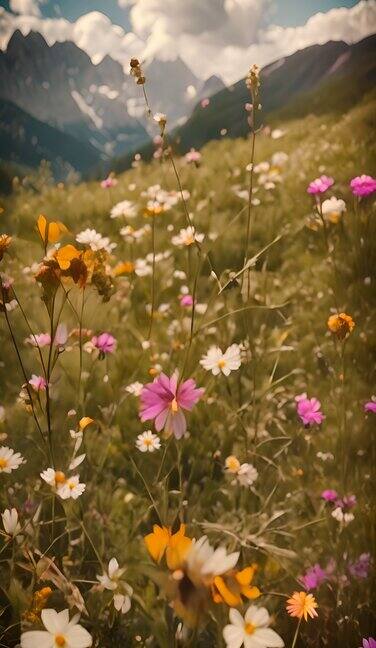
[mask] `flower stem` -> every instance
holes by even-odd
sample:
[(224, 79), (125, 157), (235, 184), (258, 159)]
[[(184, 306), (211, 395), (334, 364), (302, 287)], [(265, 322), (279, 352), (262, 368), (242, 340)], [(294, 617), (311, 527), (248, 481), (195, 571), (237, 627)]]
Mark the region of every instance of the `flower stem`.
[(298, 624), (296, 628), (295, 634), (293, 640), (291, 648), (295, 648), (299, 633), (300, 626), (302, 621), (302, 616), (299, 620)]

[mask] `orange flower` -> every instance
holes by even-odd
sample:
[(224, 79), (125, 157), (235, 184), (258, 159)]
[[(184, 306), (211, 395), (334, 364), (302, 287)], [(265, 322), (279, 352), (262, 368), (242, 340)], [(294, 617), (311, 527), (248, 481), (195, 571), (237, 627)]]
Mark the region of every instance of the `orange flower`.
[(113, 273), (114, 276), (119, 276), (125, 274), (129, 274), (133, 273), (135, 269), (135, 265), (134, 263), (130, 261), (125, 261), (127, 262), (122, 262), (120, 263), (114, 268)]
[(304, 618), (306, 622), (309, 616), (313, 618), (318, 616), (316, 609), (318, 605), (313, 595), (302, 591), (300, 592), (294, 592), (291, 598), (288, 599), (286, 608), (288, 613), (291, 617), (296, 617), (300, 619)]
[(355, 323), (351, 316), (346, 314), (342, 312), (343, 313), (336, 314), (329, 317), (327, 324), (330, 331), (337, 336), (338, 339), (343, 340), (347, 338), (353, 330), (355, 326)]
[(182, 564), (193, 540), (185, 536), (185, 525), (181, 523), (179, 530), (174, 534), (171, 533), (171, 528), (163, 527), (156, 525), (153, 526), (153, 532), (147, 535), (144, 539), (147, 548), (151, 556), (156, 562), (160, 562), (164, 554), (166, 554), (166, 560), (168, 568), (173, 571), (179, 568)]
[(1, 261), (3, 257), (6, 250), (7, 250), (11, 243), (12, 239), (12, 237), (6, 234), (1, 234), (0, 237), (0, 261)]
[(79, 259), (82, 253), (74, 246), (69, 244), (58, 249), (55, 254), (55, 258), (61, 270), (67, 270), (71, 264), (74, 259)]
[(257, 564), (253, 564), (240, 571), (231, 572), (225, 576), (216, 576), (213, 581), (212, 592), (213, 599), (215, 603), (225, 603), (231, 607), (236, 607), (242, 604), (242, 595), (250, 600), (258, 598), (261, 594), (260, 590), (255, 586), (250, 586), (257, 568)]
[(53, 222), (48, 222), (44, 215), (39, 215), (37, 222), (37, 229), (41, 237), (44, 246), (47, 246), (47, 243), (54, 243), (58, 241), (68, 230), (64, 224), (59, 221)]

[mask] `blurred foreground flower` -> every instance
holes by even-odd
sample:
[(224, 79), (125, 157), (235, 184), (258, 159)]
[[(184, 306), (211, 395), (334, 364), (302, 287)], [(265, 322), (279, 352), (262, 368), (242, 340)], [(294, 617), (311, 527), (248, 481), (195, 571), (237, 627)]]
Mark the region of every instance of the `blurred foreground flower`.
[(52, 609), (44, 609), (41, 613), (41, 619), (47, 631), (28, 631), (21, 634), (21, 648), (89, 648), (92, 644), (92, 637), (85, 628), (78, 624), (81, 615), (75, 615), (69, 622), (69, 609), (58, 612)]
[(198, 402), (204, 393), (204, 389), (196, 387), (196, 383), (193, 379), (189, 379), (179, 384), (176, 373), (170, 378), (162, 372), (153, 382), (144, 385), (141, 394), (140, 418), (142, 422), (155, 419), (155, 427), (158, 432), (164, 429), (167, 436), (173, 434), (178, 440), (182, 437), (186, 431), (186, 420), (182, 410), (192, 410), (193, 406)]
[(362, 647), (359, 648), (376, 648), (376, 639), (369, 637), (368, 639), (364, 638), (363, 637), (362, 643)]
[(16, 509), (12, 508), (13, 509), (6, 509), (2, 514), (2, 520), (4, 529), (6, 534), (12, 537), (14, 537), (20, 532), (21, 528), (18, 517), (18, 513)]
[(251, 605), (247, 610), (244, 617), (235, 609), (229, 610), (229, 618), (231, 623), (225, 626), (223, 630), (223, 636), (225, 640), (227, 648), (239, 648), (244, 645), (244, 648), (283, 648), (284, 642), (280, 636), (273, 630), (268, 627), (271, 620), (268, 612), (265, 608), (261, 608)]
[(287, 604), (287, 610), (288, 614), (292, 617), (296, 617), (300, 619), (304, 618), (306, 622), (309, 616), (313, 618), (318, 616), (316, 609), (318, 606), (316, 601), (312, 594), (308, 594), (302, 591), (300, 592), (294, 592), (292, 596), (288, 599)]
[(12, 239), (12, 237), (6, 234), (1, 234), (0, 237), (0, 262), (3, 258), (4, 254), (8, 249), (11, 243)]

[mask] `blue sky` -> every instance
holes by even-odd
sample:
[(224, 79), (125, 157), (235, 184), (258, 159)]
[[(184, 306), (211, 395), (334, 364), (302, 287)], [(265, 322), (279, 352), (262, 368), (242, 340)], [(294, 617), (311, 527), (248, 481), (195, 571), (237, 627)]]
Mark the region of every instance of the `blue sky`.
[[(47, 0), (40, 5), (41, 13), (46, 17), (54, 17), (61, 16), (73, 21), (82, 15), (95, 10), (100, 11), (108, 15), (114, 23), (121, 25), (125, 29), (129, 29), (128, 10), (120, 8), (117, 0)], [(357, 4), (357, 0), (275, 0), (273, 9), (270, 13), (270, 21), (282, 26), (295, 26), (304, 24), (311, 15), (320, 11), (327, 11), (335, 7), (351, 7)], [(0, 0), (0, 5), (9, 11), (9, 0)], [(177, 4), (185, 0), (176, 0)]]

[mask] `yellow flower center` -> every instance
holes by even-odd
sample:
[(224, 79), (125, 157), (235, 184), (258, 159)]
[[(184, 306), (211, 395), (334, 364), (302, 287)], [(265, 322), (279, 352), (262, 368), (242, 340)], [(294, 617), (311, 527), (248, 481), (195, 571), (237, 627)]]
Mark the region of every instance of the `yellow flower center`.
[(57, 646), (62, 647), (66, 646), (66, 640), (64, 636), (59, 634), (57, 635), (55, 635), (55, 643)]
[(224, 368), (226, 366), (226, 362), (223, 358), (218, 361), (218, 367), (220, 368)]
[(0, 458), (0, 469), (6, 468), (8, 465), (8, 461), (4, 458)]
[(187, 235), (186, 239), (185, 240), (185, 245), (188, 246), (194, 243), (194, 239), (193, 235)]
[(70, 490), (73, 490), (75, 488), (76, 484), (72, 482), (69, 482), (68, 485)]
[(60, 483), (61, 484), (65, 482), (66, 481), (65, 476), (65, 474), (61, 471), (57, 471), (55, 474), (55, 483), (58, 484)]
[(144, 440), (144, 444), (147, 446), (151, 446), (152, 444), (152, 440), (149, 438), (145, 438)]
[(246, 623), (245, 626), (245, 631), (248, 635), (252, 635), (255, 631), (256, 630), (256, 626), (255, 626), (251, 623)]
[(240, 467), (240, 463), (238, 459), (234, 456), (230, 455), (232, 456), (227, 457), (225, 463), (226, 467), (229, 471), (234, 473), (238, 471)]
[(174, 399), (171, 402), (171, 408), (172, 412), (176, 413), (177, 412), (179, 407), (177, 402), (176, 398), (172, 398)]

